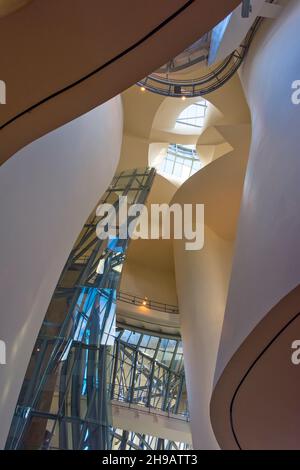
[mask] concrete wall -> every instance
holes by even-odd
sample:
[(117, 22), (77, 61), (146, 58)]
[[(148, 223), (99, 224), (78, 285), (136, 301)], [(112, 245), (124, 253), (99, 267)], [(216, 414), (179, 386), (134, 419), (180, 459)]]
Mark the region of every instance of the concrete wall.
[(123, 121), (121, 99), (118, 97), (32, 143), (17, 153), (0, 168), (0, 203), (1, 225), (0, 239), (1, 253), (0, 276), (1, 281), (0, 296), (1, 313), (0, 328), (1, 340), (6, 341), (7, 353), (7, 365), (0, 365), (0, 408), (1, 412), (0, 447), (4, 446), (14, 410), (34, 343), (60, 274), (73, 244), (87, 217), (111, 181), (119, 160), (122, 137)]

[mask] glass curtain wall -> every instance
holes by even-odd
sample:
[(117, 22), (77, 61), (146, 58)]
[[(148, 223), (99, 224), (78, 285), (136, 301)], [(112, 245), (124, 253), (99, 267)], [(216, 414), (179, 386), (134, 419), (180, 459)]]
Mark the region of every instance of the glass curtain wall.
[[(107, 449), (111, 446), (110, 431), (111, 425), (110, 400), (110, 380), (113, 356), (111, 352), (115, 337), (116, 300), (122, 268), (129, 240), (119, 238), (119, 227), (115, 237), (101, 240), (95, 231), (101, 219), (93, 211), (83, 228), (67, 261), (54, 293), (34, 347), (17, 404), (6, 446), (7, 449)], [(100, 203), (111, 203), (117, 212), (119, 211), (119, 196), (127, 196), (129, 205), (135, 203), (144, 204), (155, 176), (155, 170), (149, 168), (141, 170), (137, 169), (119, 174), (114, 179)], [(127, 223), (134, 222), (134, 218), (129, 217)]]

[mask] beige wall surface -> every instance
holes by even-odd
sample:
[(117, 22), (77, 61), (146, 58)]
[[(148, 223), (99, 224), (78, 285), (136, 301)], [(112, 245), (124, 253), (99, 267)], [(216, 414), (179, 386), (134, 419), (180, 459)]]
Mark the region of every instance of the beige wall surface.
[[(122, 275), (121, 287), (120, 290), (130, 294), (142, 297), (147, 297), (148, 299), (177, 306), (177, 296), (176, 291), (174, 270), (162, 270), (158, 264), (156, 266), (154, 262), (149, 266), (136, 262), (132, 262), (129, 257), (128, 262), (126, 261)], [(151, 249), (151, 253), (155, 256), (155, 247), (153, 251), (153, 245), (156, 242), (150, 242), (151, 246), (147, 248), (147, 241), (141, 242), (145, 249)], [(158, 241), (159, 246), (158, 248), (160, 251), (164, 247), (163, 242)]]
[(7, 353), (7, 365), (0, 365), (0, 408), (1, 412), (0, 447), (4, 446), (14, 410), (27, 366), (37, 335), (60, 274), (73, 245), (86, 219), (109, 184), (113, 176), (119, 160), (123, 127), (121, 99), (117, 97), (103, 105), (41, 138), (18, 152), (0, 168), (0, 198), (1, 230), (0, 235), (1, 257), (0, 273), (1, 283), (1, 317), (0, 324), (1, 340), (6, 341)]
[(219, 140), (213, 148), (219, 158), (212, 161), (186, 181), (178, 190), (172, 202), (204, 204), (205, 230), (204, 248), (199, 251), (185, 251), (183, 242), (174, 241), (174, 253), (176, 281), (180, 313), (189, 406), (191, 414), (191, 425), (194, 449), (215, 449), (219, 446), (214, 435), (210, 420), (209, 409), (219, 343), (226, 304), (237, 224), (249, 151), (251, 128), (248, 109), (238, 76), (235, 76), (229, 83), (209, 96), (210, 101), (218, 108), (219, 112), (212, 115), (206, 128), (208, 131), (215, 128), (224, 141), (222, 152), (218, 154)]
[(209, 403), (212, 391), (214, 369), (224, 312), (230, 273), (232, 249), (233, 243), (220, 238), (210, 229), (206, 226), (204, 248), (199, 251), (185, 251), (183, 241), (174, 241), (174, 252), (177, 288), (181, 315), (181, 331), (183, 339), (183, 346), (192, 434), (194, 449), (217, 449), (218, 445), (210, 423), (209, 410)]
[(265, 21), (251, 47), (242, 71), (241, 76), (251, 111), (253, 124), (251, 148), (244, 190), (231, 280), (217, 365), (215, 380), (219, 378), (224, 368), (243, 341), (279, 300), (286, 295), (299, 284), (300, 274), (300, 215), (299, 211), (300, 191), (299, 177), (300, 173), (300, 145), (299, 132), (300, 106), (294, 105), (291, 100), (293, 80), (299, 79), (300, 62), (298, 37), (300, 17), (300, 5), (298, 0), (287, 1), (280, 16), (275, 20)]

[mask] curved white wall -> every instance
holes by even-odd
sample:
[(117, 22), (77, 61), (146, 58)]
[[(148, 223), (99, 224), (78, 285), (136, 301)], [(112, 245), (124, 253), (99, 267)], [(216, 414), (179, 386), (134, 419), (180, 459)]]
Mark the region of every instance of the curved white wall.
[(1, 251), (0, 280), (1, 306), (0, 339), (6, 341), (7, 351), (7, 365), (0, 365), (0, 408), (1, 412), (0, 447), (4, 446), (16, 402), (35, 340), (60, 274), (70, 251), (87, 217), (111, 181), (119, 160), (122, 139), (123, 117), (121, 99), (117, 97), (34, 142), (20, 151), (0, 168), (0, 210), (1, 222), (0, 243)]
[(252, 115), (253, 129), (251, 149), (246, 177), (230, 287), (222, 334), (215, 379), (219, 378), (224, 368), (242, 342), (278, 301), (299, 284), (300, 276), (300, 214), (299, 210), (300, 194), (300, 141), (299, 136), (300, 106), (293, 105), (291, 99), (291, 83), (300, 77), (299, 33), (300, 15), (300, 5), (298, 0), (285, 2), (285, 7), (278, 19), (264, 22), (251, 47), (241, 74)]
[(211, 114), (207, 130), (218, 129), (218, 134), (233, 150), (208, 164), (184, 183), (177, 191), (172, 201), (183, 204), (192, 203), (204, 204), (205, 228), (204, 247), (199, 251), (185, 251), (183, 241), (174, 241), (174, 252), (176, 281), (180, 312), (188, 397), (191, 419), (191, 426), (194, 449), (217, 449), (218, 445), (212, 429), (209, 412), (216, 362), (226, 303), (231, 270), (233, 249), (235, 240), (237, 223), (249, 150), (251, 129), (249, 119), (249, 112), (238, 76), (234, 76), (227, 84), (210, 95), (209, 99), (221, 112)]
[(206, 226), (205, 231), (205, 243), (203, 249), (199, 251), (185, 251), (184, 241), (178, 240), (174, 241), (174, 252), (177, 290), (179, 302), (179, 310), (181, 314), (181, 328), (190, 415), (194, 449), (206, 450), (219, 448), (211, 426), (209, 414), (209, 404), (212, 392), (214, 370), (218, 347), (230, 274), (232, 250), (232, 241), (224, 240)]

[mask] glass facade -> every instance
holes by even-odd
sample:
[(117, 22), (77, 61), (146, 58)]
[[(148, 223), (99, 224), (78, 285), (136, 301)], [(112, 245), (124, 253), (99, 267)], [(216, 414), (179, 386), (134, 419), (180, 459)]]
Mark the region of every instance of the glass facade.
[[(52, 298), (33, 350), (16, 408), (6, 445), (6, 449), (55, 449), (108, 450), (114, 448), (183, 448), (184, 444), (117, 429), (113, 425), (111, 407), (116, 401), (125, 406), (135, 405), (153, 413), (157, 412), (176, 415), (188, 421), (188, 413), (181, 338), (162, 337), (122, 328), (116, 326), (116, 300), (119, 294), (120, 278), (129, 240), (118, 236), (103, 240), (96, 231), (100, 218), (93, 211), (83, 228), (67, 261)], [(144, 203), (151, 187), (156, 172), (152, 168), (122, 173), (115, 178), (100, 203), (112, 203), (119, 210), (119, 195), (126, 195), (131, 203)], [(175, 307), (174, 315), (179, 314)], [(132, 222), (129, 216), (128, 223)]]
[[(134, 410), (144, 410), (148, 413), (162, 412), (174, 418), (189, 420), (187, 397), (184, 369), (182, 343), (179, 338), (167, 338), (127, 329), (118, 331), (113, 356), (113, 374), (111, 378), (111, 400), (135, 406)], [(159, 437), (111, 427), (111, 448), (122, 450), (136, 450), (140, 449), (151, 450), (186, 450), (191, 449), (191, 445), (181, 442), (176, 442)]]
[(167, 440), (153, 436), (137, 433), (130, 431), (122, 430), (117, 428), (113, 428), (112, 433), (112, 450), (174, 450), (172, 451), (181, 450), (191, 450), (192, 448), (189, 444)]
[(114, 369), (111, 381), (111, 399), (142, 406), (155, 410), (160, 410), (168, 413), (179, 414), (188, 418), (187, 400), (183, 358), (182, 343), (179, 338), (166, 338), (133, 331), (125, 329), (117, 333), (114, 351)]
[[(52, 298), (34, 348), (20, 394), (6, 445), (6, 449), (38, 449), (45, 448), (76, 449), (107, 449), (110, 445), (110, 437), (109, 430), (111, 426), (110, 405), (110, 387), (109, 380), (112, 363), (112, 353), (115, 337), (116, 309), (116, 299), (123, 265), (129, 240), (116, 237), (112, 239), (102, 238), (96, 230), (101, 219), (93, 211), (83, 228), (67, 261)], [(119, 211), (119, 196), (127, 195), (129, 203), (145, 203), (155, 175), (155, 170), (151, 169), (135, 170), (124, 172), (114, 178), (101, 203), (110, 203)], [(135, 218), (128, 217), (128, 224)]]

